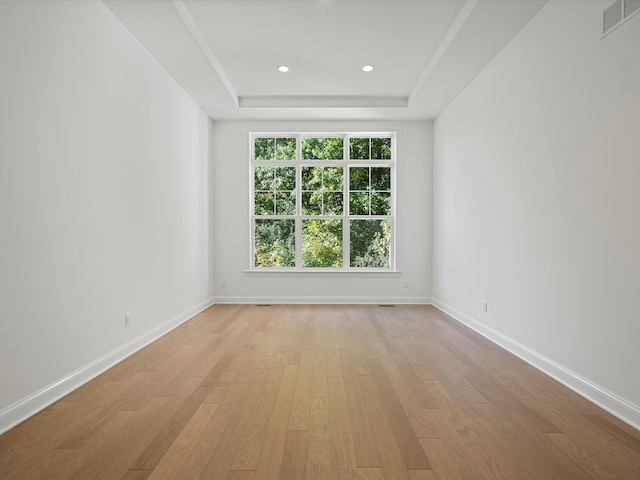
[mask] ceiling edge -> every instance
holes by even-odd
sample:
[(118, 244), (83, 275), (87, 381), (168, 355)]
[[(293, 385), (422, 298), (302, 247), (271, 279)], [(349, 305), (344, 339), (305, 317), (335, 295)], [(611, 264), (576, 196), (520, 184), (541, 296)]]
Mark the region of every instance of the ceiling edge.
[(239, 106), (239, 99), (237, 94), (219, 61), (211, 49), (201, 31), (182, 0), (170, 0), (187, 27), (191, 34), (213, 69), (220, 79), (224, 86), (236, 105)]
[(415, 97), (425, 85), (428, 79), (439, 63), (449, 47), (453, 42), (456, 37), (479, 2), (479, 0), (467, 0), (442, 40), (436, 51), (429, 61), (427, 65), (414, 85), (408, 98), (410, 104)]

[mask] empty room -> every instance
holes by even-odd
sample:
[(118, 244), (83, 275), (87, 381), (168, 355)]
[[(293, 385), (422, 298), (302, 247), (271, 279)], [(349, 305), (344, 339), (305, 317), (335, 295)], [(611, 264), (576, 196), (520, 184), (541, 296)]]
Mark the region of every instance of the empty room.
[(0, 479), (371, 480), (603, 480), (640, 478), (640, 119), (640, 0), (10, 0), (0, 4)]

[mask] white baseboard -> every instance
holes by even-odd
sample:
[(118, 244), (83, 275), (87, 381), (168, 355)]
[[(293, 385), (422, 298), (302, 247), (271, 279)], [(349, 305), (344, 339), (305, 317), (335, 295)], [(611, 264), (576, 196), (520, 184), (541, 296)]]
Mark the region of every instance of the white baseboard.
[(626, 400), (559, 364), (524, 345), (435, 298), (431, 302), (436, 308), (517, 356), (587, 399), (640, 431), (640, 407)]
[(227, 296), (223, 297), (216, 297), (215, 304), (431, 304), (431, 297), (402, 297), (358, 296), (341, 297), (333, 296), (262, 296), (258, 297), (240, 296)]
[(640, 430), (640, 407), (618, 396), (557, 363), (439, 300), (426, 297), (221, 297), (214, 299), (209, 299), (182, 313), (38, 391), (5, 408), (0, 411), (0, 435), (8, 430), (32, 416), (115, 365), (190, 319), (215, 303), (234, 304), (252, 304), (256, 303), (285, 304), (432, 304), (443, 312), (512, 353), (635, 428)]
[(51, 384), (37, 391), (0, 411), (0, 434), (12, 428), (78, 388), (136, 352), (182, 324), (215, 303), (214, 299), (210, 298), (122, 345)]

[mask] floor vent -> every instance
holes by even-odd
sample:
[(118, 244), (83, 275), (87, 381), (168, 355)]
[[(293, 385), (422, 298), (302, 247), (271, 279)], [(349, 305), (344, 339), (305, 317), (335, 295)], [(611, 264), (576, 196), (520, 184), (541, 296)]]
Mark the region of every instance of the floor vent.
[(379, 305), (379, 307), (395, 307), (395, 305), (389, 304), (383, 304)]
[(603, 37), (615, 29), (640, 11), (640, 0), (617, 0), (602, 12), (601, 33)]
[(271, 304), (256, 304), (257, 307), (271, 307)]

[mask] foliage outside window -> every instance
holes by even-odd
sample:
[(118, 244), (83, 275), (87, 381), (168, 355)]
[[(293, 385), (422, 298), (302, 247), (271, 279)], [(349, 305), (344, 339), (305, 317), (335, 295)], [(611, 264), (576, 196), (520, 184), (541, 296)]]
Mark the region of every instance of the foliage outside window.
[(395, 155), (395, 134), (335, 134), (327, 135), (305, 134), (251, 134), (251, 195), (252, 269), (314, 269), (318, 270), (393, 269), (394, 181)]

